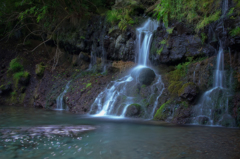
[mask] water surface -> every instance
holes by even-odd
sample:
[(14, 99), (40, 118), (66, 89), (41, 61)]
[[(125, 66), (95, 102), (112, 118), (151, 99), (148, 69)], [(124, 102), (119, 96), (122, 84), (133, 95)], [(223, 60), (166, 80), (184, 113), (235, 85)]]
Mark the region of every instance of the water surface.
[[(180, 126), (172, 125), (160, 122), (156, 122), (143, 120), (123, 119), (118, 118), (112, 119), (84, 116), (57, 111), (48, 111), (39, 109), (16, 107), (6, 107), (0, 106), (0, 158), (8, 159), (15, 158), (25, 158), (48, 159), (52, 158), (65, 159), (138, 159), (188, 159), (200, 159), (209, 158), (213, 159), (240, 158), (240, 130), (231, 128), (190, 126)], [(83, 128), (92, 129), (88, 131), (82, 131)]]

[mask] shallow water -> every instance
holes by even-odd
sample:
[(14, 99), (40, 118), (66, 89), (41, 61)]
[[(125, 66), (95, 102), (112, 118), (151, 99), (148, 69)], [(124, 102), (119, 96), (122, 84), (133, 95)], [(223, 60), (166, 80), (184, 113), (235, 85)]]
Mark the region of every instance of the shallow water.
[[(209, 158), (213, 159), (240, 158), (240, 129), (235, 129), (216, 127), (184, 126), (177, 126), (159, 122), (128, 119), (112, 119), (84, 116), (71, 114), (67, 112), (53, 111), (48, 111), (39, 109), (16, 107), (6, 107), (0, 106), (0, 158), (8, 159), (13, 158), (25, 158), (48, 159), (52, 158), (65, 159), (102, 159), (176, 159), (186, 159)], [(84, 130), (91, 129), (88, 131)]]

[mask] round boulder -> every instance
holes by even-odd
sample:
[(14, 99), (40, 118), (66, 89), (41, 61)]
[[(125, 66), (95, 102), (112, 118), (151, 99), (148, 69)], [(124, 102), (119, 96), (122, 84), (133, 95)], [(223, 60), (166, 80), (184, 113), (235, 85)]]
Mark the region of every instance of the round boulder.
[(151, 69), (147, 67), (136, 67), (138, 68), (134, 69), (132, 73), (131, 74), (131, 75), (133, 78), (138, 80), (140, 84), (146, 85), (147, 86), (151, 84), (154, 80), (156, 76), (155, 72)]
[(130, 104), (132, 105), (128, 106), (126, 113), (126, 115), (124, 116), (129, 117), (142, 117), (144, 115), (144, 111), (141, 105), (137, 104)]

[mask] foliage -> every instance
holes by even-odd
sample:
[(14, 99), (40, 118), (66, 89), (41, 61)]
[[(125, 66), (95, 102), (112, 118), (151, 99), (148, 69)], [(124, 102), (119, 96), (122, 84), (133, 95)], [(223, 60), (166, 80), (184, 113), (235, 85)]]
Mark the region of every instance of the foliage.
[(17, 58), (13, 59), (12, 59), (10, 63), (10, 65), (8, 71), (12, 72), (13, 73), (21, 71), (23, 71), (23, 66), (19, 63)]
[(116, 23), (118, 23), (118, 27), (123, 31), (127, 29), (127, 26), (131, 25), (135, 23), (133, 19), (130, 17), (130, 13), (131, 9), (127, 8), (123, 8), (125, 9), (114, 9), (107, 12), (107, 21), (113, 24)]
[(157, 50), (157, 54), (160, 55), (161, 55), (162, 52), (164, 48), (164, 46), (161, 47), (161, 48)]
[(172, 34), (172, 33), (174, 29), (174, 27), (170, 28), (166, 28), (168, 29), (166, 30), (168, 34)]
[(174, 0), (176, 1), (170, 0), (160, 0), (157, 2), (159, 2), (155, 9), (155, 13), (154, 15), (159, 19), (157, 20), (162, 20), (166, 28), (168, 28), (169, 22), (171, 20), (186, 21), (189, 23), (194, 23), (196, 26), (196, 31), (198, 31), (203, 28), (211, 22), (218, 20), (220, 17), (220, 13), (222, 13), (218, 10), (220, 6), (222, 1), (220, 0)]
[(160, 44), (165, 45), (167, 43), (167, 39), (166, 41), (165, 39), (161, 41)]
[(102, 8), (110, 9), (111, 5), (115, 4), (113, 0), (77, 0), (73, 1), (63, 0), (42, 0), (44, 1), (36, 0), (1, 0), (0, 5), (0, 25), (2, 26), (0, 30), (0, 34), (9, 37), (13, 35), (16, 31), (25, 29), (29, 31), (25, 35), (29, 33), (32, 34), (41, 36), (41, 32), (47, 34), (49, 38), (56, 34), (55, 30), (65, 21), (75, 24), (87, 17), (94, 14), (99, 14)]
[(22, 72), (18, 72), (13, 75), (13, 77), (15, 80), (19, 80), (21, 77), (25, 77), (25, 78), (29, 76), (29, 72), (25, 71), (20, 71)]
[(37, 64), (36, 67), (35, 72), (38, 77), (42, 77), (44, 74), (45, 68), (44, 63), (39, 63), (41, 64)]
[(233, 37), (239, 35), (240, 35), (240, 27), (238, 25), (237, 27), (233, 29), (230, 31), (230, 35)]
[(92, 85), (91, 83), (87, 83), (86, 88), (86, 89)]
[(205, 33), (201, 33), (201, 40), (203, 45), (205, 41), (207, 39), (207, 35)]

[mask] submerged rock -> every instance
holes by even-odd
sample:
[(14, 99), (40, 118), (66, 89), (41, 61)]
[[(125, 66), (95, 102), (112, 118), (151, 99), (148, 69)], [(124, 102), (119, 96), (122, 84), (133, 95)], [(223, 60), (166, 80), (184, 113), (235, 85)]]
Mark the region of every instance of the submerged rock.
[(144, 115), (144, 111), (141, 105), (137, 104), (130, 104), (132, 105), (128, 106), (126, 113), (126, 115), (124, 116), (129, 117), (142, 117)]

